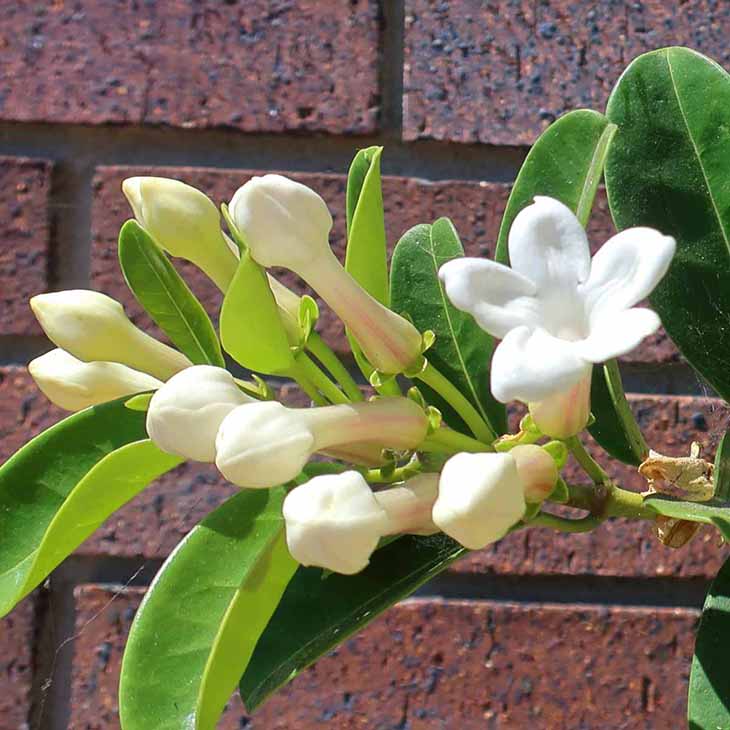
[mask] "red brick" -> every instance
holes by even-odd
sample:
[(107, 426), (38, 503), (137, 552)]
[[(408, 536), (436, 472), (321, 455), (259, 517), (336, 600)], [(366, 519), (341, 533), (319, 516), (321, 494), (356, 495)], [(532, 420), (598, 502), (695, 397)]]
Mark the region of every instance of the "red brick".
[[(385, 176), (383, 182), (387, 232), (391, 250), (401, 235), (412, 226), (446, 215), (452, 217), (469, 256), (492, 256), (509, 190), (509, 185), (496, 183), (451, 181), (431, 181)], [(124, 302), (137, 323), (146, 329), (152, 326), (129, 292), (120, 273), (116, 251), (116, 242), (120, 226), (131, 214), (120, 189), (122, 180), (130, 175), (152, 174), (179, 178), (204, 190), (217, 202), (228, 201), (239, 185), (261, 171), (178, 168), (101, 167), (97, 172), (94, 185), (93, 232), (91, 279), (92, 286)], [(332, 244), (340, 258), (344, 261), (345, 241), (344, 201), (346, 180), (342, 175), (314, 173), (285, 173), (319, 191), (328, 203), (334, 218)], [(663, 330), (624, 358), (626, 362), (671, 362), (679, 359), (678, 353)], [(211, 315), (216, 316), (220, 306), (221, 295), (207, 278), (192, 265), (182, 265), (180, 269)], [(594, 250), (614, 232), (604, 194), (600, 194), (589, 230)], [(349, 351), (342, 324), (322, 303), (319, 329), (340, 355)], [(301, 292), (308, 291), (294, 274), (282, 272), (281, 277), (289, 286)]]
[(449, 3), (426, 0), (406, 0), (406, 12), (403, 127), (405, 139), (431, 138), (461, 142), (513, 145), (531, 143), (549, 122), (571, 109), (588, 107), (602, 111), (613, 84), (631, 59), (646, 51), (669, 45), (686, 45), (707, 54), (726, 65), (730, 57), (725, 37), (730, 11), (725, 4), (701, 0), (652, 0), (634, 3), (609, 0), (587, 3), (570, 0), (546, 0), (536, 3), (525, 0), (500, 0), (486, 4), (480, 0), (453, 0)]
[(38, 3), (5, 3), (0, 11), (0, 46), (3, 50), (3, 69), (0, 73), (0, 117), (5, 120), (102, 124), (106, 123), (163, 124), (187, 128), (231, 127), (247, 131), (277, 132), (299, 130), (357, 134), (375, 131), (379, 102), (378, 71), (378, 9), (375, 0), (347, 3), (336, 0), (255, 0), (222, 3), (211, 0), (195, 3), (176, 0), (162, 4), (84, 1), (74, 2)]
[(31, 599), (26, 599), (8, 616), (0, 620), (0, 730), (27, 730), (29, 716), (32, 667), (33, 617), (33, 605)]
[(0, 157), (0, 292), (0, 335), (22, 335), (37, 334), (41, 331), (28, 305), (28, 300), (32, 295), (48, 290), (49, 226), (48, 198), (50, 186), (51, 164), (43, 160), (9, 157)]
[[(339, 729), (407, 727), (413, 730), (444, 728), (519, 730), (526, 727), (634, 730), (673, 727), (685, 711), (687, 685), (697, 612), (689, 610), (542, 605), (485, 602), (416, 600), (397, 606), (294, 680), (249, 718), (235, 696), (220, 726), (226, 730), (268, 730), (330, 727)], [(133, 612), (141, 599), (141, 591), (135, 589), (113, 599), (111, 590), (92, 586), (77, 589), (77, 633), (72, 687), (70, 727), (76, 730), (110, 730), (118, 728), (117, 695), (119, 664)]]

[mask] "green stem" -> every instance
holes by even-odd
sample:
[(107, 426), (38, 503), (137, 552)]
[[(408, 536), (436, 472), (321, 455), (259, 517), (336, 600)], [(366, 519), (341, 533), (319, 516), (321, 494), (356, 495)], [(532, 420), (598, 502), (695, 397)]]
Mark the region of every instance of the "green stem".
[(295, 359), (297, 366), (303, 374), (306, 379), (315, 386), (330, 403), (337, 404), (344, 404), (349, 403), (349, 399), (322, 371), (304, 352), (300, 352)]
[(316, 332), (312, 332), (307, 340), (306, 347), (329, 372), (343, 389), (345, 393), (351, 401), (363, 401), (364, 397), (359, 387), (346, 368), (337, 356), (332, 350), (321, 338)]
[(429, 435), (419, 447), (419, 450), (426, 451), (432, 451), (449, 453), (466, 452), (476, 453), (493, 451), (493, 447), (464, 434), (446, 427), (442, 427)]
[(468, 399), (447, 379), (427, 361), (425, 368), (419, 373), (414, 376), (422, 381), (445, 399), (454, 409), (480, 441), (491, 444), (497, 436)]
[(609, 483), (594, 487), (590, 486), (567, 484), (570, 498), (568, 504), (573, 507), (590, 511), (592, 515), (604, 519), (608, 517), (622, 517), (633, 520), (655, 520), (658, 514), (652, 509), (644, 505), (644, 499), (640, 493), (629, 491)]
[(304, 369), (300, 367), (299, 361), (297, 357), (293, 366), (285, 375), (295, 380), (301, 389), (305, 392), (315, 405), (320, 406), (325, 406), (329, 404), (320, 394), (316, 387), (309, 379)]
[(418, 459), (414, 458), (408, 463), (400, 467), (396, 468), (389, 473), (383, 474), (381, 469), (370, 469), (363, 472), (363, 475), (368, 482), (373, 483), (380, 483), (387, 484), (404, 481), (411, 477), (421, 473), (422, 465)]
[(584, 470), (591, 478), (595, 484), (603, 484), (609, 480), (608, 474), (603, 469), (588, 453), (580, 440), (576, 435), (565, 440), (565, 443), (575, 458)]
[(624, 427), (627, 439), (634, 454), (639, 461), (644, 461), (648, 456), (649, 448), (645, 440), (626, 398), (617, 360), (613, 358), (604, 364), (604, 372), (608, 389), (616, 411)]
[(603, 520), (594, 516), (589, 516), (577, 519), (570, 519), (561, 517), (549, 513), (541, 512), (525, 524), (528, 526), (538, 526), (552, 528), (562, 532), (573, 533), (577, 533), (591, 531), (600, 525)]

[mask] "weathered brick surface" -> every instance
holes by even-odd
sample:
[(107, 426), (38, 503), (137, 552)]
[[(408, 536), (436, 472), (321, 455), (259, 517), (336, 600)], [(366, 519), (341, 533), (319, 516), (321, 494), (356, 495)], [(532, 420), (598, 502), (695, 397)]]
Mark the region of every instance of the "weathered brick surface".
[(48, 289), (49, 229), (49, 196), (51, 165), (45, 160), (9, 157), (0, 157), (0, 335), (19, 335), (38, 334), (40, 330), (28, 306), (28, 299), (33, 295)]
[[(446, 215), (453, 219), (468, 256), (493, 256), (502, 215), (509, 193), (509, 186), (497, 183), (453, 181), (426, 181), (385, 175), (383, 185), (387, 232), (391, 250), (401, 235), (412, 226)], [(228, 201), (238, 187), (259, 171), (180, 168), (101, 167), (97, 172), (94, 185), (93, 232), (91, 271), (91, 285), (124, 302), (136, 322), (145, 328), (153, 327), (129, 292), (120, 273), (116, 251), (117, 236), (121, 225), (131, 214), (121, 190), (121, 181), (130, 175), (151, 174), (179, 178), (204, 190), (217, 202)], [(335, 252), (344, 260), (345, 242), (345, 176), (332, 174), (285, 173), (318, 191), (327, 201), (334, 218), (332, 242)], [(624, 358), (626, 362), (670, 362), (678, 360), (679, 356), (674, 346), (662, 330)], [(221, 294), (204, 275), (192, 265), (182, 264), (180, 269), (210, 313), (215, 316), (220, 309)], [(349, 351), (342, 324), (321, 301), (319, 328), (327, 341), (341, 354)], [(612, 235), (613, 229), (605, 197), (602, 193), (598, 199), (589, 230), (594, 250)], [(281, 279), (298, 292), (309, 291), (298, 278), (289, 272), (281, 272)]]
[[(399, 605), (309, 669), (251, 716), (246, 715), (238, 696), (233, 699), (220, 726), (226, 730), (272, 730), (288, 728), (410, 728), (414, 730), (445, 728), (521, 730), (526, 727), (634, 730), (674, 727), (683, 714), (697, 612), (684, 610), (521, 605), (505, 603), (456, 601), (434, 602), (419, 600)], [(108, 603), (114, 593), (101, 587), (90, 586), (77, 589), (77, 632), (71, 702), (71, 726), (76, 730), (112, 730), (118, 728), (117, 697), (119, 666), (130, 622), (141, 597), (141, 590), (131, 590)]]
[(32, 676), (32, 663), (31, 659), (33, 636), (33, 628), (32, 624), (33, 610), (32, 600), (26, 599), (8, 616), (0, 620), (0, 730), (27, 730), (30, 705), (30, 689)]
[(406, 0), (404, 95), (404, 137), (410, 140), (422, 138), (510, 145), (531, 143), (553, 119), (571, 109), (585, 107), (602, 110), (613, 84), (630, 60), (643, 52), (669, 45), (687, 45), (711, 56), (725, 65), (730, 56), (725, 38), (730, 15), (728, 5), (707, 0), (646, 0), (640, 3), (609, 0), (587, 3), (574, 0), (547, 0), (537, 3), (520, 0), (434, 2), (430, 0)]
[[(460, 571), (503, 574), (555, 574), (653, 577), (651, 576), (713, 577), (721, 565), (725, 550), (720, 547), (714, 530), (705, 529), (682, 550), (671, 550), (658, 543), (648, 525), (613, 521), (594, 532), (581, 535), (560, 535), (550, 530), (531, 530), (512, 535), (497, 545), (470, 555), (455, 567)], [(79, 550), (81, 554), (149, 558), (164, 558), (194, 525), (233, 492), (210, 465), (186, 464), (165, 476), (110, 518)], [(727, 427), (729, 410), (718, 401), (712, 399), (648, 396), (631, 398), (632, 404), (652, 448), (671, 455), (681, 455), (692, 441), (698, 441), (713, 455), (719, 437)], [(28, 439), (61, 418), (62, 412), (48, 404), (22, 368), (4, 368), (0, 375), (0, 462)], [(632, 469), (616, 465), (593, 451), (624, 486), (637, 490), (643, 489), (642, 481)], [(280, 396), (290, 405), (302, 405), (301, 393), (287, 388)], [(569, 467), (566, 476), (571, 480), (583, 483), (584, 477), (576, 467)]]
[(0, 46), (3, 50), (3, 65), (0, 74), (0, 118), (7, 120), (82, 123), (150, 123), (189, 128), (232, 127), (248, 131), (276, 132), (298, 130), (364, 134), (375, 130), (379, 104), (378, 71), (378, 9), (375, 0), (344, 3), (337, 0), (260, 0), (147, 3), (82, 0), (78, 2), (34, 3), (4, 3), (0, 11)]

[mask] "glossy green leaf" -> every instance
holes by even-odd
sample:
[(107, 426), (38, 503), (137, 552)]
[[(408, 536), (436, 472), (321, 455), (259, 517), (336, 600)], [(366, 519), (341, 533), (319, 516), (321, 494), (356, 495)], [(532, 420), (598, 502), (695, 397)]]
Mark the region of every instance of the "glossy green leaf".
[(651, 508), (658, 514), (673, 518), (686, 519), (711, 524), (717, 519), (730, 521), (730, 503), (725, 502), (714, 499), (703, 502), (695, 502), (679, 499), (663, 494), (652, 494), (644, 499), (643, 504)]
[(120, 713), (123, 730), (213, 730), (224, 707), (246, 667), (261, 633), (267, 624), (297, 566), (286, 548), (281, 511), (284, 488), (266, 490), (245, 490), (238, 493), (191, 531), (165, 563), (149, 590), (134, 619), (123, 661), (120, 684)]
[[(728, 648), (730, 644), (730, 559), (724, 564), (712, 584), (706, 598), (697, 634), (690, 678), (688, 702), (688, 718), (690, 730), (716, 730), (730, 727), (730, 673), (728, 669)], [(720, 519), (717, 524), (726, 539), (730, 539), (730, 523)]]
[(13, 586), (7, 586), (4, 575), (0, 580), (0, 615), (8, 611), (39, 584), (110, 516), (157, 478), (182, 463), (183, 459), (161, 452), (149, 439), (126, 444), (108, 454), (92, 467), (71, 491), (51, 521), (37, 546), (13, 571)]
[(206, 311), (164, 253), (144, 229), (134, 220), (129, 220), (122, 226), (119, 236), (118, 254), (123, 275), (132, 293), (151, 317), (168, 336), (175, 346), (195, 364), (207, 364), (225, 368), (220, 345), (214, 328)]
[(129, 443), (146, 438), (145, 414), (127, 409), (124, 404), (127, 397), (87, 409), (65, 419), (33, 439), (0, 467), (0, 616), (8, 611), (17, 600), (25, 585), (39, 546), (69, 495), (83, 477), (108, 454)]
[(264, 270), (250, 256), (248, 252), (241, 257), (238, 268), (224, 299), (220, 319), (221, 340), (226, 351), (240, 364), (252, 370), (266, 374), (286, 374), (292, 369), (294, 362), (288, 339)]
[[(418, 225), (406, 232), (395, 247), (391, 267), (391, 298), (393, 310), (409, 316), (420, 331), (432, 330), (436, 336), (435, 342), (427, 354), (428, 360), (476, 407), (495, 433), (501, 434), (506, 431), (506, 408), (492, 398), (489, 383), (489, 363), (493, 345), (493, 339), (477, 325), (472, 316), (454, 308), (448, 300), (438, 277), (438, 270), (445, 262), (463, 255), (463, 249), (457, 233), (449, 219), (441, 218), (431, 225), (424, 224)], [(455, 421), (453, 411), (425, 385), (420, 385), (429, 401), (441, 409), (446, 421), (455, 428), (464, 428), (460, 421)]]
[(715, 488), (714, 496), (716, 500), (725, 501), (730, 501), (730, 441), (727, 431), (723, 436), (717, 448), (714, 465), (713, 480)]
[(405, 536), (375, 552), (367, 569), (354, 576), (331, 574), (324, 579), (320, 569), (300, 567), (288, 587), (268, 626), (261, 637), (240, 685), (241, 695), (249, 711), (253, 711), (270, 695), (321, 656), (362, 628), (399, 600), (403, 599), (466, 552), (462, 547), (442, 534), (430, 537)]
[(387, 249), (380, 170), (380, 161), (383, 148), (374, 146), (359, 151), (353, 160), (348, 175), (346, 200), (347, 241), (345, 268), (361, 286), (376, 299), (387, 306), (389, 293), (388, 286)]
[(676, 238), (678, 247), (671, 269), (650, 298), (668, 333), (686, 358), (725, 400), (730, 400), (730, 341), (728, 326), (730, 319), (730, 190), (728, 168), (730, 157), (730, 78), (715, 62), (685, 48), (667, 48), (639, 56), (625, 71), (611, 94), (607, 110), (608, 118), (620, 128), (610, 151), (606, 167), (606, 184), (614, 223), (621, 230), (634, 226), (650, 226)]

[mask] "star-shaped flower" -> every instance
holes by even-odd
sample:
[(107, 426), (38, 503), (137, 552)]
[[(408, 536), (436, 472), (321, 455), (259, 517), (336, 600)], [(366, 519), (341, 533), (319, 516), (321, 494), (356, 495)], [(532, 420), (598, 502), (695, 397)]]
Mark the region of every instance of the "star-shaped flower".
[(573, 393), (572, 400), (588, 397), (592, 365), (626, 353), (659, 328), (661, 319), (650, 309), (634, 307), (652, 291), (666, 273), (675, 251), (675, 240), (647, 227), (630, 228), (610, 238), (591, 260), (586, 232), (570, 209), (555, 199), (539, 196), (516, 216), (509, 234), (508, 245), (511, 268), (487, 259), (465, 258), (451, 260), (439, 269), (448, 299), (460, 310), (470, 313), (482, 328), (501, 341), (494, 353), (491, 372), (491, 391), (500, 402), (516, 400), (531, 404), (541, 404)]

